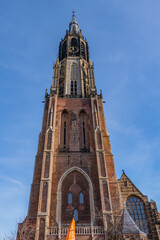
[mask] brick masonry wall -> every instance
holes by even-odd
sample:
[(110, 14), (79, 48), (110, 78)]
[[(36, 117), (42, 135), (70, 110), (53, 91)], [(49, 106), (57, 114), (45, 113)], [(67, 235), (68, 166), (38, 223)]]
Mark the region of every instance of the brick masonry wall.
[(46, 97), (45, 100), (44, 112), (43, 117), (42, 130), (39, 136), (38, 149), (37, 154), (35, 158), (35, 162), (33, 178), (33, 182), (31, 188), (30, 198), (29, 205), (28, 213), (28, 217), (36, 218), (37, 216), (38, 207), (39, 191), (41, 176), (42, 167), (42, 163), (44, 147), (45, 134), (47, 126), (47, 121), (49, 102), (49, 98)]
[[(88, 175), (91, 179), (93, 185), (94, 199), (95, 207), (99, 212), (101, 209), (100, 198), (98, 177), (97, 168), (94, 139), (92, 118), (91, 107), (91, 103), (90, 99), (75, 99), (67, 98), (69, 99), (59, 98), (57, 102), (56, 123), (54, 137), (53, 167), (52, 172), (52, 188), (51, 192), (52, 198), (51, 196), (50, 219), (50, 226), (55, 226), (56, 222), (56, 217), (55, 219), (56, 214), (57, 200), (57, 188), (59, 180), (63, 173), (72, 167), (75, 166), (84, 170)], [(72, 125), (74, 128), (74, 133), (78, 139), (80, 135), (79, 130), (79, 114), (83, 109), (87, 114), (87, 125), (86, 138), (88, 141), (87, 146), (88, 148), (84, 152), (79, 149), (74, 151), (73, 146), (73, 142), (72, 145), (71, 152), (69, 148), (67, 151), (59, 150), (60, 143), (61, 125), (61, 114), (64, 109), (68, 110), (70, 117), (69, 121), (70, 127), (70, 133), (72, 130)]]

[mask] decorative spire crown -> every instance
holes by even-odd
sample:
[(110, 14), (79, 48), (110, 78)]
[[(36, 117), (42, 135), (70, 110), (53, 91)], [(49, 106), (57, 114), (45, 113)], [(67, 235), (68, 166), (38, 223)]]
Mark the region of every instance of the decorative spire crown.
[(73, 30), (74, 29), (76, 33), (79, 33), (80, 29), (79, 31), (79, 26), (77, 21), (76, 20), (75, 15), (75, 11), (73, 11), (72, 18), (72, 20), (70, 24), (69, 25), (69, 32), (70, 34)]

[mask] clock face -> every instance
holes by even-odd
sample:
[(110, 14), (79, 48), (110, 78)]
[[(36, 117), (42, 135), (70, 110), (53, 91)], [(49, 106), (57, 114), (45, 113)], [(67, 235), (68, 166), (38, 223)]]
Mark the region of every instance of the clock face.
[(79, 52), (79, 48), (75, 46), (71, 47), (70, 46), (69, 52), (73, 54), (75, 54)]

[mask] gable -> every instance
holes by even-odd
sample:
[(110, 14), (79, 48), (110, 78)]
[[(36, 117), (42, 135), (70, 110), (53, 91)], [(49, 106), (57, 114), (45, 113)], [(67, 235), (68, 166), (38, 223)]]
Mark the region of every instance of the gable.
[(144, 200), (144, 202), (148, 201), (147, 197), (144, 195), (142, 193), (134, 184), (125, 173), (123, 170), (123, 173), (121, 177), (118, 181), (119, 187), (121, 194), (122, 197), (125, 202), (126, 200), (130, 195), (134, 195), (138, 196)]

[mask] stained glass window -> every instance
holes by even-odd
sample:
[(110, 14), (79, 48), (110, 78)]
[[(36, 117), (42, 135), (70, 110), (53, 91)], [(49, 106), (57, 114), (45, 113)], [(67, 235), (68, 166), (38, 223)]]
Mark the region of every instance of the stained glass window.
[(84, 204), (84, 196), (82, 192), (80, 192), (79, 196), (79, 200), (80, 204)]
[(71, 191), (68, 195), (68, 204), (72, 204), (72, 194)]
[(78, 212), (76, 208), (74, 211), (74, 217), (76, 222), (78, 222)]
[(126, 206), (129, 213), (137, 225), (140, 229), (142, 231), (146, 233), (147, 234), (149, 234), (146, 218), (145, 210), (143, 201), (138, 197), (133, 195), (129, 197), (126, 202)]

